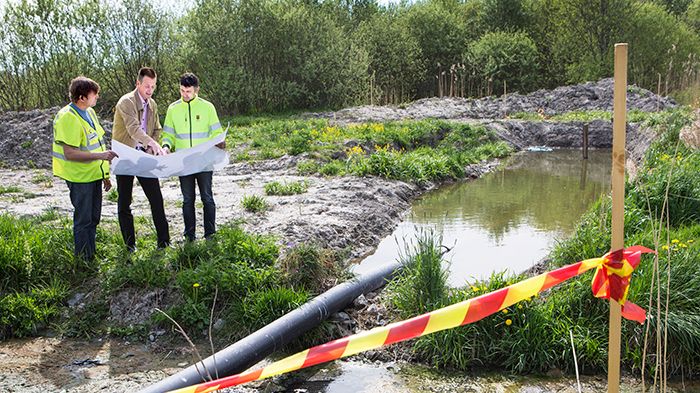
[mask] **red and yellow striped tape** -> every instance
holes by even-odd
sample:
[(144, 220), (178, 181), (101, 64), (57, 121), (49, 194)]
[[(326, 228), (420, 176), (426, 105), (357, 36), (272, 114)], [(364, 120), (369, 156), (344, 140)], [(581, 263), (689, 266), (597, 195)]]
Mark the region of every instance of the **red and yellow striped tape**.
[(645, 311), (639, 307), (626, 301), (630, 277), (634, 269), (638, 266), (641, 254), (656, 252), (641, 246), (635, 246), (611, 252), (602, 257), (584, 260), (528, 279), (493, 292), (489, 293), (409, 319), (332, 341), (306, 350), (283, 359), (263, 368), (176, 390), (170, 393), (199, 393), (210, 392), (229, 387), (290, 372), (329, 361), (349, 356), (365, 351), (478, 321), (591, 269), (597, 268), (592, 284), (592, 290), (596, 297), (617, 300), (623, 307), (622, 315), (626, 318), (643, 323), (645, 319)]

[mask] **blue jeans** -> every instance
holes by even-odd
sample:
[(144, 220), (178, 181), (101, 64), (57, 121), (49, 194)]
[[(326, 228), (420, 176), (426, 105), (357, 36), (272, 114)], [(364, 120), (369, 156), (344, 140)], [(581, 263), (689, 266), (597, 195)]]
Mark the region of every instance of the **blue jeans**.
[(96, 245), (96, 229), (101, 217), (102, 197), (102, 180), (98, 180), (90, 183), (77, 183), (66, 181), (70, 192), (70, 199), (74, 208), (73, 223), (73, 229), (75, 249), (74, 251), (76, 256), (89, 260), (93, 259), (95, 255)]
[(215, 223), (216, 207), (213, 196), (212, 187), (212, 171), (208, 171), (180, 177), (180, 185), (183, 196), (183, 205), (182, 209), (185, 227), (184, 234), (185, 238), (191, 241), (195, 240), (196, 217), (195, 212), (195, 183), (197, 183), (203, 205), (204, 227), (204, 237), (208, 238), (216, 233)]

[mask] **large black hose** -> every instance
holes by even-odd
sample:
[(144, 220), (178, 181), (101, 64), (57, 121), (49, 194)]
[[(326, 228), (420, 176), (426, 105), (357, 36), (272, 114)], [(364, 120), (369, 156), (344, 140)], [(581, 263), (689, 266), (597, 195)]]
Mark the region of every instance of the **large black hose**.
[[(372, 291), (384, 285), (402, 264), (397, 261), (381, 267), (334, 287), (295, 310), (281, 317), (263, 328), (209, 357), (203, 360), (207, 370), (214, 376), (214, 370), (218, 371), (219, 377), (233, 375), (244, 371), (293, 340), (303, 333), (316, 326), (330, 315), (343, 309), (359, 296)], [(200, 376), (197, 369), (203, 370), (202, 362), (198, 362), (197, 366), (193, 365), (141, 391), (140, 393), (162, 393), (207, 381)]]

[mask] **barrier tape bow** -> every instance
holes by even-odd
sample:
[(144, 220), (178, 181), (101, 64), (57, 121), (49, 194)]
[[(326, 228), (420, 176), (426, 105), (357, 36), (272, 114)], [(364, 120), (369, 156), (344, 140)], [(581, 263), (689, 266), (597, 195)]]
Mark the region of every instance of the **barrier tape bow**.
[(626, 301), (632, 272), (639, 265), (641, 254), (656, 252), (641, 246), (635, 246), (610, 252), (601, 257), (584, 260), (522, 281), (504, 288), (409, 319), (332, 341), (303, 351), (273, 363), (266, 367), (175, 390), (169, 393), (206, 393), (278, 375), (356, 354), (361, 352), (475, 322), (583, 273), (593, 268), (597, 268), (592, 283), (593, 295), (599, 298), (612, 299), (622, 304), (622, 317), (642, 323), (645, 319), (645, 311), (638, 306)]

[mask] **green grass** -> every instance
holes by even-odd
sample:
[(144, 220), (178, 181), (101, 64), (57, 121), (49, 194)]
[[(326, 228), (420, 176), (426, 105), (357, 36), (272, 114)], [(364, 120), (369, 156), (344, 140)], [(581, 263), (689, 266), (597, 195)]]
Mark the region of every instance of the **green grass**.
[[(595, 120), (599, 120), (612, 121), (612, 112), (599, 110), (589, 110), (587, 111), (573, 111), (550, 116), (535, 112), (517, 112), (509, 115), (509, 118), (522, 120), (533, 121), (570, 122), (578, 121), (579, 122), (589, 122)], [(687, 115), (690, 110), (688, 107), (678, 107), (680, 108), (668, 109), (656, 112), (646, 112), (636, 109), (629, 110), (627, 114), (627, 121), (630, 123), (640, 123), (646, 126), (655, 126), (667, 124), (671, 121), (670, 118), (682, 114)]]
[(17, 193), (22, 193), (24, 190), (22, 188), (15, 186), (0, 186), (0, 195), (4, 194)]
[(118, 200), (118, 193), (116, 189), (117, 188), (112, 188), (107, 194), (105, 197), (105, 199), (111, 202), (116, 203)]
[(276, 158), (284, 154), (293, 155), (307, 154), (307, 158), (297, 163), (297, 170), (301, 175), (319, 174), (325, 176), (340, 176), (348, 174), (359, 176), (378, 176), (407, 181), (424, 182), (463, 177), (464, 166), (488, 159), (502, 157), (511, 153), (510, 148), (484, 127), (437, 120), (430, 120), (359, 124), (346, 126), (332, 126), (325, 120), (267, 120), (241, 127), (229, 137), (231, 144), (244, 144), (249, 147), (238, 153), (238, 159), (245, 160)]
[(51, 187), (53, 184), (53, 177), (49, 174), (45, 172), (37, 172), (32, 178), (31, 182), (35, 184), (42, 184), (46, 187)]
[(331, 288), (335, 279), (343, 275), (338, 256), (336, 253), (313, 244), (302, 243), (295, 246), (288, 250), (284, 257), (280, 261), (280, 268), (284, 275), (284, 278), (290, 287), (311, 291)]
[(254, 213), (261, 213), (268, 210), (269, 206), (267, 202), (264, 197), (257, 195), (246, 195), (241, 199), (241, 204), (246, 211)]
[(264, 189), (266, 195), (273, 195), (286, 196), (300, 194), (304, 193), (308, 190), (309, 184), (307, 181), (302, 181), (282, 182), (274, 181), (269, 183), (265, 184)]
[[(165, 250), (155, 250), (155, 240), (152, 233), (138, 238), (136, 253), (127, 254), (115, 222), (106, 220), (98, 227), (97, 242), (98, 246), (95, 261), (88, 264), (73, 257), (71, 222), (64, 217), (57, 221), (52, 210), (42, 217), (20, 219), (0, 214), (0, 333), (0, 339), (37, 335), (47, 328), (68, 336), (92, 337), (110, 332), (117, 335), (137, 335), (157, 326), (169, 327), (171, 323), (159, 314), (137, 327), (123, 326), (109, 320), (109, 298), (124, 290), (147, 292), (164, 289), (172, 297), (167, 312), (190, 333), (196, 333), (209, 326), (211, 308), (217, 292), (215, 317), (226, 320), (225, 328), (217, 333), (222, 340), (238, 339), (307, 301), (312, 293), (321, 293), (336, 272), (340, 275), (330, 251), (314, 247), (312, 253), (296, 253), (303, 256), (316, 255), (318, 260), (299, 259), (302, 272), (321, 271), (326, 281), (307, 276), (302, 287), (300, 277), (278, 267), (279, 248), (274, 237), (249, 234), (236, 225), (222, 225), (212, 240), (183, 243)], [(67, 312), (66, 300), (77, 292), (84, 293), (88, 286), (95, 295), (83, 307)], [(147, 224), (137, 220), (137, 233), (148, 234)]]

